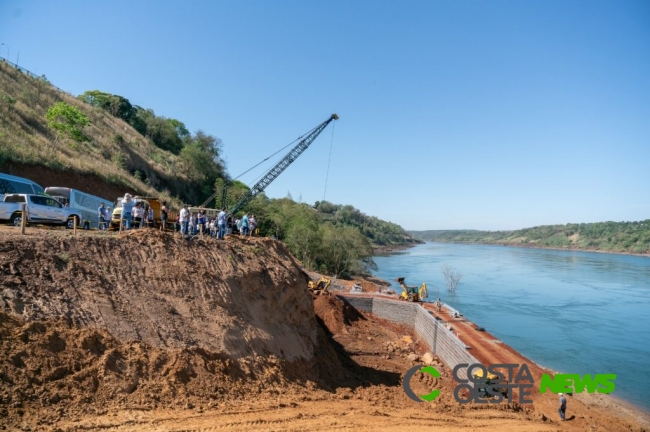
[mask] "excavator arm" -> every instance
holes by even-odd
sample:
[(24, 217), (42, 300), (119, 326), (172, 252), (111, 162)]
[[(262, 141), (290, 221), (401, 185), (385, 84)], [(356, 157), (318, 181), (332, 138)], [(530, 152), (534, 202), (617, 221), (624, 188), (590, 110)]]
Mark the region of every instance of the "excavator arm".
[(428, 297), (428, 292), (426, 287), (426, 283), (423, 282), (418, 292), (418, 293), (420, 300), (421, 300)]

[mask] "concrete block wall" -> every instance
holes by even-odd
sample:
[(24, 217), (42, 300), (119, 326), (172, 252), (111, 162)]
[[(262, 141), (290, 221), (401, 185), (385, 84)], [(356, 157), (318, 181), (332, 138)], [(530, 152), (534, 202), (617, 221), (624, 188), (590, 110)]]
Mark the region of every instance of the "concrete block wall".
[[(458, 364), (464, 363), (471, 364), (480, 362), (468, 352), (464, 343), (450, 331), (445, 328), (443, 324), (439, 322), (424, 308), (420, 304), (385, 299), (368, 297), (340, 296), (342, 300), (359, 310), (372, 313), (381, 318), (413, 328), (415, 335), (427, 345), (432, 353), (436, 354), (451, 370)], [(461, 378), (466, 378), (465, 371), (461, 370), (459, 374)]]
[[(437, 321), (426, 309), (417, 304), (417, 312), (414, 324), (414, 331), (417, 337), (425, 343), (430, 349), (430, 350), (441, 358), (447, 366), (453, 369), (457, 365), (462, 363), (471, 364), (480, 362), (468, 352), (465, 344), (450, 331), (445, 328), (443, 324)], [(466, 379), (466, 370), (462, 369), (458, 373), (461, 378)]]

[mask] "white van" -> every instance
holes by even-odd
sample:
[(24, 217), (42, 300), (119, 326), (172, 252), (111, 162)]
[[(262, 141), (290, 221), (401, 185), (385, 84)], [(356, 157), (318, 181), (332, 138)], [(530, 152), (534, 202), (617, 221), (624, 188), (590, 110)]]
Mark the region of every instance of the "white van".
[(78, 225), (83, 226), (86, 221), (88, 221), (88, 227), (98, 228), (99, 218), (98, 209), (103, 202), (107, 210), (107, 215), (111, 214), (112, 201), (88, 194), (75, 189), (64, 187), (46, 187), (45, 193), (57, 199), (61, 204), (66, 205), (71, 209), (77, 210), (81, 217)]
[(0, 173), (0, 195), (13, 194), (44, 194), (44, 189), (36, 183), (28, 179), (7, 174)]

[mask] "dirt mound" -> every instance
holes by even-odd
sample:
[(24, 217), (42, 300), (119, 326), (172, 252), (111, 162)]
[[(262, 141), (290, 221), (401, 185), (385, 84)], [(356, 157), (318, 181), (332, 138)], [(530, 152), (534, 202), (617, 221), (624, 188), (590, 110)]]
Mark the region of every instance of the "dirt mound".
[(319, 296), (314, 296), (314, 311), (331, 333), (347, 333), (347, 328), (353, 322), (364, 318), (358, 311), (345, 303), (340, 299), (333, 295), (329, 296), (321, 295)]
[(141, 341), (158, 348), (182, 348), (199, 347), (210, 351), (223, 352), (232, 358), (270, 354), (290, 360), (312, 358), (318, 329), (304, 275), (281, 243), (266, 239), (192, 240), (153, 230), (138, 230), (122, 236), (10, 237), (0, 243), (1, 309), (27, 320), (64, 319), (78, 326), (105, 329), (121, 341)]
[(94, 409), (106, 405), (204, 404), (225, 397), (245, 398), (260, 393), (286, 392), (314, 381), (326, 389), (344, 377), (340, 362), (326, 334), (317, 321), (303, 272), (281, 243), (268, 239), (189, 240), (159, 231), (140, 230), (121, 235), (89, 235), (76, 237), (43, 231), (37, 236), (2, 235), (0, 243), (0, 330), (2, 334), (0, 366), (0, 395), (6, 415), (20, 415), (28, 407), (60, 406), (66, 409)]
[(235, 360), (222, 353), (211, 352), (200, 348), (178, 349), (161, 349), (152, 347), (142, 342), (121, 342), (106, 331), (86, 328), (72, 328), (65, 322), (28, 322), (0, 313), (0, 349), (3, 354), (0, 358), (0, 417), (29, 421), (36, 412), (34, 408), (56, 408), (45, 415), (45, 424), (58, 421), (64, 414), (78, 414), (100, 413), (110, 407), (137, 407), (152, 409), (160, 406), (169, 407), (213, 406), (223, 400), (248, 399), (262, 392), (269, 394), (290, 392), (300, 387), (299, 383), (291, 381), (299, 369), (292, 363), (274, 356), (261, 357), (257, 356)]

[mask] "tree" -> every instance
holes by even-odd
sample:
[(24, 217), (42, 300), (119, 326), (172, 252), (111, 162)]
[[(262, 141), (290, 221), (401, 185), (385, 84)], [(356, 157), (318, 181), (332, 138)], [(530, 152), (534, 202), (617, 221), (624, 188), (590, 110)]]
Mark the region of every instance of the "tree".
[(318, 252), (321, 242), (322, 236), (318, 224), (318, 217), (315, 211), (311, 207), (300, 205), (292, 207), (292, 214), (289, 215), (289, 222), (286, 233), (285, 241), (297, 258), (300, 259), (307, 268), (313, 268), (315, 257)]
[(114, 95), (96, 90), (88, 91), (77, 97), (86, 103), (100, 108), (109, 112), (114, 116), (122, 119), (131, 125), (132, 120), (136, 113), (136, 109), (132, 105), (128, 99), (118, 95)]
[(328, 272), (330, 272), (337, 276), (353, 272), (358, 273), (363, 273), (367, 271), (368, 267), (373, 267), (374, 263), (371, 258), (373, 253), (372, 248), (367, 238), (362, 235), (357, 228), (349, 226), (334, 226), (327, 223), (322, 226), (323, 233), (322, 244), (320, 255), (321, 267)]
[[(231, 208), (245, 195), (251, 190), (247, 185), (240, 181), (236, 180), (233, 181), (218, 177), (214, 183), (214, 189), (217, 193), (214, 202), (215, 208), (221, 208), (224, 204), (226, 210)], [(226, 192), (225, 203), (223, 203), (223, 192), (225, 186)]]
[(76, 142), (82, 142), (88, 140), (88, 137), (84, 134), (82, 129), (90, 123), (89, 118), (84, 115), (79, 109), (64, 102), (58, 102), (49, 108), (46, 114), (46, 118), (48, 122), (48, 126), (57, 133), (57, 139), (61, 137), (67, 137)]
[(464, 274), (459, 273), (455, 268), (445, 263), (442, 268), (443, 276), (445, 280), (445, 284), (447, 288), (450, 293), (455, 294), (457, 288)]
[[(180, 157), (185, 166), (188, 176), (196, 182), (208, 182), (211, 190), (215, 181), (219, 177), (223, 177), (225, 172), (223, 160), (220, 158), (221, 146), (221, 141), (217, 138), (198, 130), (193, 137), (187, 139), (185, 145), (180, 152)], [(166, 123), (172, 128), (171, 123)]]

